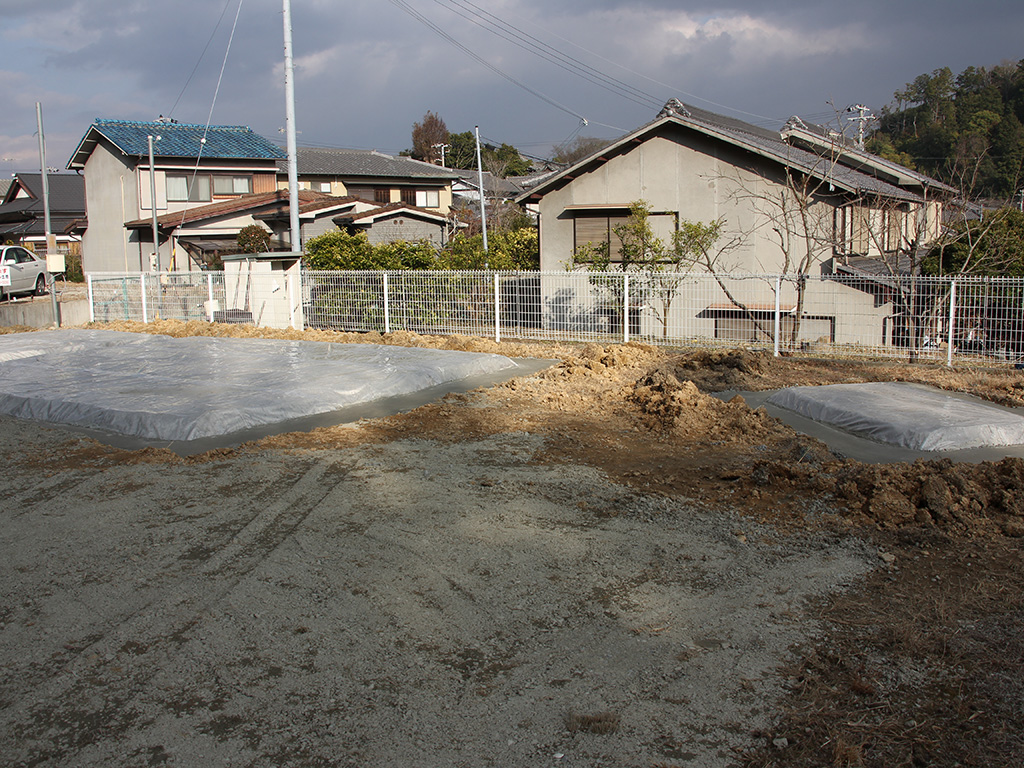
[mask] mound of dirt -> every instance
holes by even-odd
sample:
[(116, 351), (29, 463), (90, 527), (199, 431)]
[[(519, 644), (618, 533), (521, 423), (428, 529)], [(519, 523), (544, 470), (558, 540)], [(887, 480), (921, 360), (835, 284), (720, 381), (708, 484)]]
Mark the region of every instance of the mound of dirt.
[(675, 374), (665, 368), (657, 368), (639, 379), (626, 398), (638, 407), (642, 426), (653, 431), (669, 431), (679, 438), (692, 440), (697, 439), (719, 442), (763, 442), (770, 437), (781, 435), (784, 431), (779, 422), (763, 411), (750, 409), (742, 398), (738, 396), (727, 402), (701, 393), (692, 381), (679, 381)]
[(949, 460), (919, 461), (911, 465), (872, 465), (848, 464), (837, 474), (835, 488), (837, 498), (846, 503), (852, 511), (861, 513), (882, 528), (896, 528), (914, 525), (934, 526), (947, 533), (974, 535), (982, 533), (1001, 533), (1016, 537), (1024, 535), (1024, 459), (1007, 458), (1000, 461), (977, 464), (955, 464)]
[(806, 494), (833, 499), (844, 515), (853, 522), (888, 531), (924, 528), (955, 536), (1024, 536), (1024, 459), (1006, 458), (997, 462), (955, 463), (947, 459), (918, 461), (913, 463), (867, 464), (848, 460), (840, 461), (802, 446), (810, 440), (799, 440), (801, 457), (756, 461), (750, 477), (757, 486), (773, 486), (783, 482), (803, 489)]

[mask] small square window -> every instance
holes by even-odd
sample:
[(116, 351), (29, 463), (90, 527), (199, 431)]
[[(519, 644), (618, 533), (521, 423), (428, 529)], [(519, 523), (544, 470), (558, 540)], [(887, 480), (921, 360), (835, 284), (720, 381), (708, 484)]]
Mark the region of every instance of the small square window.
[(416, 192), (416, 198), (415, 205), (424, 208), (438, 208), (440, 204), (439, 201), (439, 192), (436, 190), (420, 190)]

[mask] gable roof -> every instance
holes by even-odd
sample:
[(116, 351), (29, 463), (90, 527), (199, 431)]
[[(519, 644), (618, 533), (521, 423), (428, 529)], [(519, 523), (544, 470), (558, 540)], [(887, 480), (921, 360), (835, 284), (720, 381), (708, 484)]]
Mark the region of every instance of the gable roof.
[[(518, 183), (519, 177), (504, 178), (493, 174), (487, 170), (482, 172), (485, 191), (490, 194), (501, 195), (508, 198), (512, 198), (523, 192), (524, 187)], [(465, 191), (470, 191), (479, 198), (479, 172), (475, 170), (457, 170), (459, 183)]]
[[(18, 173), (4, 197), (7, 201), (0, 205), (0, 239), (14, 238), (45, 234), (45, 216), (41, 173)], [(51, 232), (65, 232), (72, 221), (85, 214), (85, 202), (84, 179), (77, 174), (47, 174)], [(19, 195), (19, 191), (24, 191), (25, 195)]]
[[(458, 174), (453, 170), (405, 157), (395, 157), (372, 150), (340, 149), (336, 148), (297, 148), (296, 156), (298, 174), (305, 176), (328, 176), (382, 178), (405, 178), (442, 181), (457, 178)], [(287, 161), (278, 162), (278, 173), (287, 173)]]
[(822, 125), (804, 122), (799, 116), (793, 116), (787, 122), (780, 134), (787, 142), (799, 147), (806, 147), (815, 152), (827, 151), (841, 162), (856, 169), (863, 170), (899, 186), (934, 190), (946, 195), (955, 195), (957, 190), (942, 182), (862, 149), (850, 139)]
[[(50, 211), (68, 211), (80, 213), (85, 212), (85, 191), (84, 178), (77, 174), (55, 174), (47, 173), (47, 182)], [(0, 208), (5, 208), (9, 205), (19, 205), (24, 201), (22, 208), (43, 212), (43, 186), (41, 173), (18, 173), (3, 197), (4, 201)], [(24, 190), (29, 197), (13, 198), (20, 190)]]
[[(183, 211), (163, 214), (157, 217), (157, 227), (174, 229), (182, 225), (249, 212), (267, 213), (266, 209), (283, 208), (286, 212), (289, 205), (289, 190), (279, 190), (272, 192), (250, 194), (187, 209)], [(340, 199), (323, 193), (306, 190), (301, 190), (298, 194), (301, 212), (303, 204), (317, 203), (324, 200), (335, 201)], [(124, 226), (130, 229), (138, 229), (152, 226), (152, 217), (126, 222)]]
[(427, 219), (442, 224), (448, 220), (445, 215), (401, 202), (397, 202), (362, 212), (353, 212), (336, 216), (332, 221), (348, 224), (363, 223), (372, 224), (378, 220), (401, 214), (416, 218)]
[(139, 158), (148, 156), (148, 136), (159, 136), (160, 140), (154, 143), (154, 153), (161, 158), (195, 158), (247, 160), (276, 160), (287, 156), (283, 150), (245, 126), (230, 125), (210, 126), (162, 121), (145, 122), (97, 119), (89, 128), (67, 164), (68, 169), (82, 169), (89, 156), (101, 140), (105, 140), (125, 155)]
[(852, 194), (884, 197), (897, 200), (919, 202), (919, 195), (871, 175), (821, 157), (817, 154), (794, 146), (784, 141), (780, 133), (683, 104), (676, 99), (671, 99), (654, 120), (586, 157), (519, 196), (516, 203), (535, 202), (548, 192), (562, 187), (576, 177), (595, 169), (617, 155), (625, 154), (635, 145), (666, 131), (691, 131), (707, 136), (823, 181)]

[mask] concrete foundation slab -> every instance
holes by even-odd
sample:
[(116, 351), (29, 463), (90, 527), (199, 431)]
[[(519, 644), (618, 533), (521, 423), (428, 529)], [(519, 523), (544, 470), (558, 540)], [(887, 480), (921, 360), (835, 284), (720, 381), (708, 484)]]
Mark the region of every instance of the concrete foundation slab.
[(275, 433), (356, 419), (415, 406), (446, 393), (528, 373), (538, 366), (497, 355), (389, 346), (279, 340), (194, 337), (178, 339), (165, 336), (97, 330), (71, 329), (0, 336), (0, 412), (13, 416), (75, 427), (100, 434), (109, 442), (126, 446), (159, 444), (187, 454)]
[(998, 460), (1007, 456), (1024, 457), (1024, 417), (1021, 410), (999, 406), (967, 395), (947, 392), (923, 385), (895, 382), (797, 387), (782, 390), (758, 392), (722, 392), (715, 395), (726, 400), (738, 394), (753, 408), (761, 407), (796, 430), (825, 442), (839, 455), (863, 461), (877, 463), (942, 458), (973, 462)]

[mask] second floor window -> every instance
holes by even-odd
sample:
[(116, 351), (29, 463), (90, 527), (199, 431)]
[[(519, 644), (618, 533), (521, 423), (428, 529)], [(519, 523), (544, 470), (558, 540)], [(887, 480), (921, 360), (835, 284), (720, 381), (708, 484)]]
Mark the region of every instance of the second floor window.
[(439, 192), (436, 190), (416, 190), (415, 204), (417, 207), (428, 208), (438, 208), (440, 204), (439, 201)]
[(209, 202), (211, 198), (211, 178), (206, 175), (197, 175), (193, 177), (189, 175), (174, 175), (168, 174), (166, 178), (167, 198), (168, 202)]
[(247, 194), (252, 193), (252, 176), (244, 175), (246, 176), (213, 176), (213, 191), (214, 195), (221, 196)]

